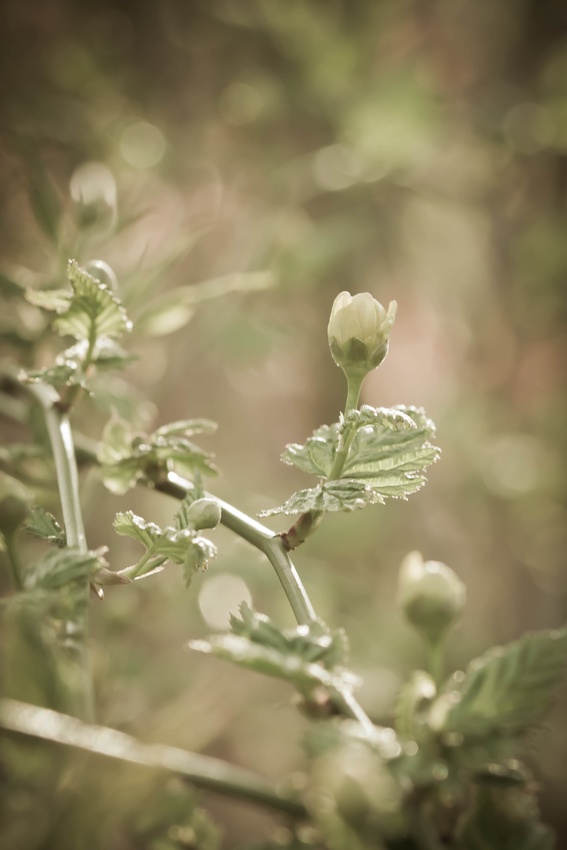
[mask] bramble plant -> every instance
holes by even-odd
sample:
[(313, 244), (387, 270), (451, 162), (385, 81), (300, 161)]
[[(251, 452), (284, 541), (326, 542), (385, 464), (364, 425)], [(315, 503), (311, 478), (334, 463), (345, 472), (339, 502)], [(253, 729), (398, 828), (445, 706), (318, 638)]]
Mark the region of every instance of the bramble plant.
[[(219, 474), (211, 456), (194, 441), (216, 429), (209, 419), (187, 419), (144, 433), (134, 411), (100, 379), (109, 370), (123, 370), (135, 357), (122, 347), (132, 330), (114, 273), (104, 262), (68, 260), (65, 285), (61, 285), (61, 262), (89, 251), (93, 228), (116, 226), (115, 194), (105, 183), (98, 196), (80, 169), (72, 184), (76, 231), (45, 218), (46, 200), (35, 211), (58, 249), (58, 266), (41, 287), (25, 287), (16, 278), (2, 277), (4, 296), (55, 314), (51, 328), (72, 343), (48, 365), (37, 366), (39, 344), (52, 335), (47, 319), (34, 338), (20, 334), (21, 368), (5, 363), (2, 374), (1, 412), (6, 418), (29, 426), (33, 441), (7, 444), (0, 449), (0, 532), (14, 592), (3, 599), (3, 697), (0, 703), (2, 785), (0, 844), (4, 847), (133, 847), (154, 850), (211, 850), (218, 846), (218, 832), (201, 806), (196, 788), (233, 796), (277, 811), (289, 827), (286, 838), (262, 847), (418, 850), (552, 850), (553, 833), (540, 823), (532, 774), (518, 759), (526, 735), (540, 724), (567, 664), (567, 629), (532, 633), (471, 661), (466, 670), (446, 673), (445, 640), (465, 608), (465, 586), (448, 566), (409, 552), (401, 567), (398, 600), (402, 613), (423, 638), (428, 670), (416, 670), (400, 692), (395, 709), (395, 729), (375, 726), (355, 697), (358, 681), (348, 668), (348, 638), (319, 619), (289, 555), (319, 529), (326, 512), (350, 512), (411, 496), (425, 484), (425, 469), (439, 458), (434, 425), (421, 408), (359, 406), (362, 382), (386, 358), (396, 311), (395, 301), (386, 309), (368, 293), (338, 295), (332, 307), (328, 330), (329, 350), (348, 382), (345, 406), (335, 423), (319, 427), (303, 444), (288, 444), (281, 459), (314, 478), (311, 485), (261, 515), (294, 516), (293, 524), (279, 535), (204, 490), (204, 480)], [(300, 788), (284, 779), (277, 788), (256, 774), (225, 762), (171, 747), (143, 743), (120, 732), (97, 726), (88, 643), (88, 608), (91, 594), (129, 593), (128, 584), (179, 564), (185, 585), (217, 555), (209, 534), (220, 524), (261, 551), (274, 568), (298, 623), (287, 630), (243, 602), (228, 633), (190, 642), (190, 648), (288, 682), (298, 691), (297, 706), (313, 721), (305, 743), (310, 767)], [(115, 515), (114, 531), (140, 543), (140, 560), (119, 572), (109, 568), (107, 547), (89, 550), (82, 517), (78, 466), (95, 468), (110, 492), (123, 495), (138, 484), (175, 498), (181, 503), (170, 524), (163, 528), (129, 510)], [(159, 333), (181, 326), (201, 300), (266, 284), (257, 274), (184, 287), (138, 312), (140, 332)], [(118, 829), (128, 843), (112, 844), (117, 820), (103, 781), (80, 751), (98, 754), (132, 767), (121, 775), (126, 799)], [(98, 445), (72, 430), (73, 413), (87, 395), (100, 396), (110, 413)], [(46, 543), (45, 554), (37, 563), (22, 563), (18, 541), (22, 529)], [(53, 462), (63, 524), (41, 506), (43, 492), (51, 486)], [(170, 774), (171, 780), (145, 787), (131, 778), (145, 766)], [(80, 826), (75, 814), (80, 806), (90, 812)]]

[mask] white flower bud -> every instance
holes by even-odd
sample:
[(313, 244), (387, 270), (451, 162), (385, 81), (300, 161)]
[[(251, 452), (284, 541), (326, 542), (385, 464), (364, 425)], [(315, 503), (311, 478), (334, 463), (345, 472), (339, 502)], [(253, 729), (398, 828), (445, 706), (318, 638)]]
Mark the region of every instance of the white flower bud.
[(105, 164), (98, 162), (88, 162), (75, 169), (70, 181), (70, 192), (74, 205), (75, 214), (80, 227), (84, 229), (94, 227), (98, 230), (107, 231), (113, 227), (116, 221), (117, 211), (117, 193), (115, 180), (113, 174)]
[(451, 569), (443, 563), (431, 561), (424, 562), (421, 554), (415, 551), (409, 553), (404, 559), (400, 567), (398, 601), (408, 621), (434, 644), (458, 620), (464, 608), (466, 597), (465, 585)]
[(352, 296), (346, 291), (338, 295), (333, 305), (328, 327), (328, 337), (332, 355), (336, 363), (349, 375), (363, 377), (383, 361), (387, 354), (390, 333), (394, 322), (397, 305), (395, 301), (390, 302), (388, 311), (369, 293), (362, 293)]

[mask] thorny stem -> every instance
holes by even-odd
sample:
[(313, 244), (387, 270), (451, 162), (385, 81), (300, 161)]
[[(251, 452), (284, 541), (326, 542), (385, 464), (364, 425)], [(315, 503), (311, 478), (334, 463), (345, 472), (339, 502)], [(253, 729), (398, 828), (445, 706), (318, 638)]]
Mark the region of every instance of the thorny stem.
[(51, 710), (8, 699), (0, 700), (0, 726), (10, 731), (33, 736), (93, 753), (147, 767), (170, 770), (182, 776), (198, 787), (262, 804), (296, 818), (306, 817), (307, 813), (301, 802), (281, 793), (268, 782), (251, 771), (235, 766), (216, 758), (188, 752), (178, 748), (157, 744), (145, 744), (128, 735), (109, 728), (87, 724), (73, 717)]
[[(28, 390), (40, 404), (42, 408), (51, 444), (56, 470), (58, 486), (68, 546), (77, 548), (83, 553), (88, 551), (79, 497), (79, 481), (72, 434), (68, 416), (56, 407), (59, 397), (56, 391), (48, 385), (39, 383), (28, 386)], [(89, 582), (84, 579), (84, 594), (80, 604), (74, 614), (74, 620), (68, 624), (72, 639), (69, 650), (77, 666), (76, 681), (77, 714), (90, 720), (94, 715), (94, 703), (91, 666), (87, 645), (88, 621), (88, 604)]]

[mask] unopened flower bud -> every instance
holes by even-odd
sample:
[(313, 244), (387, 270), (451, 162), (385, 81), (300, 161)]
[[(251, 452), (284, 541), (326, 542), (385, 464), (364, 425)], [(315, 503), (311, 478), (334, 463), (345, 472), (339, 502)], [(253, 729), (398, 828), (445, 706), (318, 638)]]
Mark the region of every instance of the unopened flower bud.
[(75, 216), (80, 227), (84, 229), (96, 227), (97, 230), (107, 231), (113, 227), (116, 221), (117, 211), (117, 195), (115, 179), (111, 171), (105, 164), (98, 162), (88, 162), (75, 169), (70, 181), (70, 192), (74, 205)]
[(216, 499), (202, 498), (193, 502), (189, 507), (186, 514), (188, 524), (197, 530), (217, 527), (221, 518), (221, 509)]
[(346, 375), (361, 378), (381, 364), (387, 354), (390, 333), (394, 322), (397, 305), (395, 301), (390, 302), (388, 311), (369, 293), (362, 293), (352, 296), (346, 291), (339, 294), (335, 300), (332, 309), (328, 327), (328, 338), (333, 359), (342, 368)]
[(435, 643), (459, 618), (464, 608), (466, 596), (465, 585), (451, 569), (443, 563), (431, 561), (425, 563), (419, 551), (409, 552), (402, 562), (399, 579), (399, 604), (409, 622), (426, 636), (430, 642)]

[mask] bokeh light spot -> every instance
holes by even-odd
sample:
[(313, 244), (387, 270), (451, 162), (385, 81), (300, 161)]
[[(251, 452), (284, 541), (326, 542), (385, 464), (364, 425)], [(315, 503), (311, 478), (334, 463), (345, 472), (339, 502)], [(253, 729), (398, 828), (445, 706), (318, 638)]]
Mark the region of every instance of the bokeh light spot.
[(138, 122), (126, 128), (122, 134), (119, 145), (122, 156), (127, 163), (137, 168), (144, 169), (154, 166), (162, 159), (166, 148), (166, 141), (162, 132), (155, 126), (147, 122)]
[(199, 605), (203, 618), (209, 627), (220, 630), (226, 630), (230, 624), (230, 615), (238, 613), (239, 605), (244, 601), (251, 606), (252, 598), (250, 592), (244, 580), (240, 577), (224, 573), (220, 573), (205, 580), (199, 594)]

